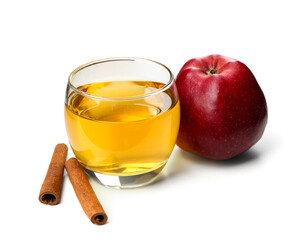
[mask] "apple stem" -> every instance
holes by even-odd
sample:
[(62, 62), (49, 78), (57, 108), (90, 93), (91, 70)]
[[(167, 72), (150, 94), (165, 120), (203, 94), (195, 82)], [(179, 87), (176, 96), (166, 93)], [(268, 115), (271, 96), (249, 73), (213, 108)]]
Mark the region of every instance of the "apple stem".
[(207, 70), (206, 69), (206, 74), (209, 75), (217, 74), (217, 70), (215, 68), (211, 68)]

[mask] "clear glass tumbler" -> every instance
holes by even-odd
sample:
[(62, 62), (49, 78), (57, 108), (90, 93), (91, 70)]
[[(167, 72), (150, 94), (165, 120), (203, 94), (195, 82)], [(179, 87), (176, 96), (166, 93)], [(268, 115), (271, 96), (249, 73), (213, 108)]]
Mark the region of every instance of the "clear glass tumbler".
[(138, 58), (111, 58), (91, 62), (77, 68), (69, 76), (65, 100), (65, 122), (70, 145), (76, 157), (83, 167), (94, 172), (97, 178), (106, 186), (117, 188), (128, 188), (142, 186), (153, 181), (157, 175), (161, 172), (174, 148), (179, 128), (180, 110), (178, 94), (172, 73), (166, 66), (154, 61)]

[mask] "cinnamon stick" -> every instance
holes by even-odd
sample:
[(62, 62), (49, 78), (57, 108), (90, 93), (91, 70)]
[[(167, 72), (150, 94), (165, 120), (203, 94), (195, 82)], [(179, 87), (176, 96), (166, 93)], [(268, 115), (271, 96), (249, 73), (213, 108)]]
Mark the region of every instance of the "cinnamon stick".
[(93, 224), (102, 225), (106, 223), (108, 218), (94, 191), (90, 184), (86, 175), (83, 169), (80, 165), (76, 158), (71, 158), (65, 163), (65, 167), (75, 192), (80, 203), (84, 211)]
[(61, 194), (63, 178), (64, 166), (66, 160), (68, 148), (65, 144), (61, 143), (62, 144), (57, 144), (54, 150), (48, 170), (41, 188), (39, 196), (39, 201), (44, 204), (55, 205), (59, 203)]

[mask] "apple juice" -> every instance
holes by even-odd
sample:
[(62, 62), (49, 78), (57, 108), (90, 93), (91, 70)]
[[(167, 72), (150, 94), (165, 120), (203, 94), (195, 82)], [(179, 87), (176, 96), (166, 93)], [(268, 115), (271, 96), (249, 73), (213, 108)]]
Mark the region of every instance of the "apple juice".
[(180, 112), (179, 102), (175, 96), (171, 89), (155, 94), (164, 84), (156, 82), (142, 81), (115, 81), (111, 82), (102, 82), (83, 85), (76, 89), (81, 92), (75, 91), (71, 92), (65, 105), (65, 119), (67, 131), (71, 147), (76, 157), (83, 166), (93, 171), (109, 175), (126, 176), (130, 176), (155, 171), (160, 171), (166, 163), (173, 149), (177, 136), (180, 118), (179, 110)]

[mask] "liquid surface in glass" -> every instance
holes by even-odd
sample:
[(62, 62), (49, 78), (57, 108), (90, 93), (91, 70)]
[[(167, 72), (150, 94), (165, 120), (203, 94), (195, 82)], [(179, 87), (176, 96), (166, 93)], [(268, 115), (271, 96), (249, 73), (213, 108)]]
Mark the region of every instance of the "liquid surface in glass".
[[(89, 84), (78, 87), (79, 90), (92, 95), (93, 99), (75, 92), (71, 92), (65, 107), (65, 118), (67, 131), (71, 146), (76, 157), (83, 166), (93, 171), (105, 174), (121, 176), (128, 176), (145, 173), (153, 171), (160, 171), (166, 163), (173, 149), (177, 136), (179, 126), (180, 114), (179, 102), (177, 101), (173, 91), (169, 89), (163, 92), (144, 97), (139, 99), (129, 100), (123, 100), (148, 95), (161, 88), (164, 84), (156, 82), (142, 81), (115, 81), (113, 82), (102, 82)], [(104, 100), (94, 97), (115, 98), (119, 100)]]

